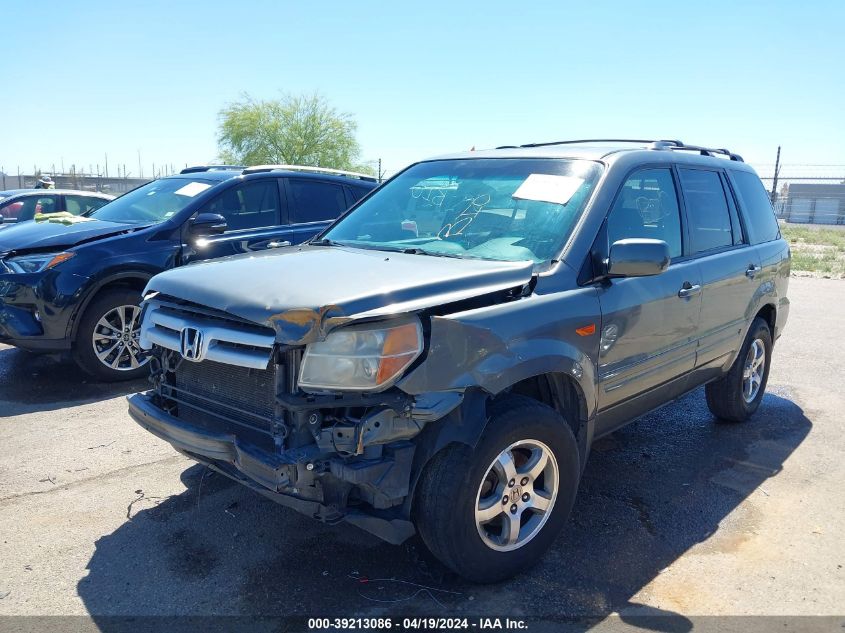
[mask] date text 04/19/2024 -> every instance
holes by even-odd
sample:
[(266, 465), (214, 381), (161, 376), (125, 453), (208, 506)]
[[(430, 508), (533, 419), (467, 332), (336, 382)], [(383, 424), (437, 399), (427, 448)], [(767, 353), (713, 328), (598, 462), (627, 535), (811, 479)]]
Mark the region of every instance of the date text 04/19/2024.
[(462, 630), (527, 630), (528, 624), (524, 620), (508, 618), (465, 618), (419, 617), (392, 618), (308, 618), (308, 629), (317, 631), (324, 630), (388, 630), (395, 629), (400, 631), (407, 630), (445, 630), (449, 629)]

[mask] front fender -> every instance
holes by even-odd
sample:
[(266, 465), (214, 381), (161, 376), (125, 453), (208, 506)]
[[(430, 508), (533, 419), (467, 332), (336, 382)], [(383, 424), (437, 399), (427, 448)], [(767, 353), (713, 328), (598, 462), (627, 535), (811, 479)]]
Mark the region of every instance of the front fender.
[[(397, 385), (404, 391), (413, 395), (436, 391), (452, 391), (478, 388), (495, 395), (525, 379), (544, 374), (561, 373), (571, 376), (583, 392), (586, 402), (588, 419), (594, 415), (596, 403), (596, 363), (600, 325), (599, 308), (594, 289), (586, 288), (547, 295), (535, 295), (514, 301), (457, 314), (431, 317), (429, 347), (425, 359)], [(593, 325), (591, 334), (580, 336), (576, 330)], [(559, 315), (550, 319), (549, 314)]]

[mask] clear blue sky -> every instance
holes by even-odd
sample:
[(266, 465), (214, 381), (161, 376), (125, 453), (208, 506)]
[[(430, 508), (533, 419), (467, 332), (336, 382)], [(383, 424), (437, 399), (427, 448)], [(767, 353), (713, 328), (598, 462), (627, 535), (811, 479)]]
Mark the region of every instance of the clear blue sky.
[(320, 92), (338, 108), (356, 117), (363, 160), (382, 158), (389, 172), (422, 157), (457, 150), (536, 141), (603, 136), (679, 138), (687, 142), (731, 147), (754, 164), (773, 163), (777, 144), (782, 144), (786, 163), (845, 163), (845, 2), (839, 0), (768, 1), (514, 2), (289, 2), (63, 1), (3, 2), (1, 40), (0, 164), (9, 173), (34, 166), (103, 164), (107, 152), (112, 175), (118, 162), (137, 175), (139, 149), (148, 175), (152, 164), (205, 163), (216, 156), (217, 111), (245, 91), (257, 98), (274, 98), (281, 92)]

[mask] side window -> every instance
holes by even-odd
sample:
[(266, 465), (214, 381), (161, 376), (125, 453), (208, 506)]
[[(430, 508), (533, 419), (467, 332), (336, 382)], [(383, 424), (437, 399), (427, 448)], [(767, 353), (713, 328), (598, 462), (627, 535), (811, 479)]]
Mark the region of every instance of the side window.
[(609, 244), (625, 238), (648, 238), (662, 240), (668, 243), (671, 257), (681, 257), (682, 251), (681, 228), (679, 206), (671, 169), (644, 169), (633, 173), (625, 182), (608, 217), (607, 228)]
[(100, 198), (74, 195), (65, 195), (66, 210), (72, 214), (77, 215), (88, 213), (100, 208), (110, 200)]
[(273, 226), (278, 224), (279, 210), (279, 203), (278, 184), (276, 178), (243, 184), (229, 189), (207, 205), (203, 212), (216, 213), (226, 218), (229, 231), (234, 230)]
[(304, 223), (336, 219), (346, 208), (346, 204), (343, 187), (333, 183), (321, 182), (316, 180), (290, 179), (288, 182), (293, 200), (294, 209), (292, 215), (292, 223)]
[(733, 245), (734, 241), (729, 209), (719, 173), (712, 171), (680, 168), (679, 173), (690, 225), (691, 253), (699, 253)]
[(747, 220), (747, 229), (752, 244), (773, 241), (780, 236), (779, 227), (768, 195), (760, 179), (752, 172), (736, 171), (732, 170), (730, 173)]
[(7, 202), (4, 204), (0, 205), (0, 217), (2, 217), (6, 220), (17, 220), (19, 217), (24, 204), (20, 199), (16, 201)]
[(370, 190), (362, 187), (351, 186), (348, 188), (352, 196), (354, 202), (356, 202), (365, 196)]
[(5, 219), (15, 219), (18, 221), (32, 220), (37, 214), (47, 214), (56, 212), (58, 210), (57, 195), (45, 195), (43, 196), (28, 196), (15, 202), (10, 203), (0, 211)]

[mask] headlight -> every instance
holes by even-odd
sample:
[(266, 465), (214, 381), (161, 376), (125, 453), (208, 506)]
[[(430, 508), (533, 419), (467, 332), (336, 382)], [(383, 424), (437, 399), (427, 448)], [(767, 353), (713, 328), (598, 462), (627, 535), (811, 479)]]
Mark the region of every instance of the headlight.
[(325, 340), (307, 345), (300, 369), (299, 386), (305, 391), (346, 390), (360, 391), (367, 390), (382, 390), (391, 385), (414, 361), (421, 354), (423, 347), (422, 329), (418, 320), (397, 321), (388, 323), (382, 322), (358, 326), (343, 327), (331, 332)]
[(62, 252), (58, 253), (48, 253), (14, 257), (6, 260), (7, 265), (14, 273), (37, 273), (51, 268), (75, 256), (74, 252)]

